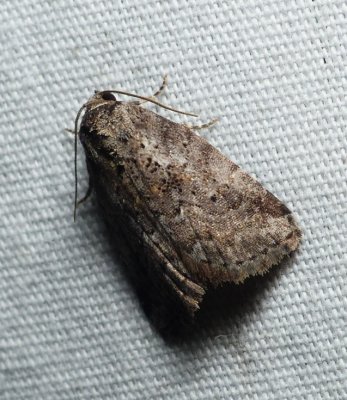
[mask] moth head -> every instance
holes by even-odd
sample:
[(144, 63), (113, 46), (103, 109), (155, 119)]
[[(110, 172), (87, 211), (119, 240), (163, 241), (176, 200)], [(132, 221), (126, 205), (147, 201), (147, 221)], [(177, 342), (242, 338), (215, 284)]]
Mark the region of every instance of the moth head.
[(74, 131), (75, 137), (75, 147), (74, 145), (75, 153), (75, 163), (74, 161), (75, 169), (75, 196), (74, 215), (74, 219), (76, 219), (76, 212), (78, 204), (77, 197), (77, 140), (79, 136), (82, 143), (89, 132), (88, 126), (84, 125), (80, 126), (79, 130), (79, 121), (81, 116), (84, 111), (86, 116), (91, 111), (108, 104), (120, 104), (121, 102), (117, 101), (116, 97), (112, 93), (111, 91), (95, 91), (94, 95), (80, 108), (75, 119), (75, 127)]

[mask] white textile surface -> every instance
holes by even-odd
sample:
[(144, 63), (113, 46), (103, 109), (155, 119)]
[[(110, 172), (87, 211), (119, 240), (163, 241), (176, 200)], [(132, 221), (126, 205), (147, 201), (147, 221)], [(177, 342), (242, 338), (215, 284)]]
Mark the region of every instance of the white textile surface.
[[(85, 1), (79, 0), (2, 0), (0, 4), (0, 265), (0, 399), (244, 399), (347, 399), (347, 200), (347, 4), (345, 0), (144, 0)], [(220, 123), (200, 133), (293, 209), (304, 233), (302, 245), (293, 257), (267, 276), (257, 278), (231, 296), (229, 305), (218, 301), (218, 290), (213, 303), (204, 305), (192, 337), (168, 341), (150, 323), (130, 282), (116, 261), (104, 222), (100, 217), (94, 197), (80, 208), (76, 224), (73, 220), (73, 137), (63, 129), (72, 128), (78, 108), (97, 89), (117, 88), (151, 96), (167, 72), (170, 80), (161, 101), (177, 108), (201, 114), (197, 120), (149, 105), (145, 105), (172, 120), (198, 124), (218, 116)], [(81, 195), (88, 181), (82, 149), (79, 145), (79, 171)], [(219, 293), (228, 296), (228, 287)]]

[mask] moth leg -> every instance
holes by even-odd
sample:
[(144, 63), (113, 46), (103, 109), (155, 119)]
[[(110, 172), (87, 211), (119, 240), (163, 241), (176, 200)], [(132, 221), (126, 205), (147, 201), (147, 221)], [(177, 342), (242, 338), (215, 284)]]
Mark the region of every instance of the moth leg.
[(77, 202), (77, 207), (81, 204), (83, 203), (89, 198), (93, 191), (93, 183), (91, 178), (89, 175), (89, 179), (88, 188), (85, 195)]
[(212, 126), (218, 122), (220, 121), (218, 120), (220, 119), (216, 118), (204, 124), (200, 125), (185, 125), (189, 128), (193, 130), (199, 130), (211, 127)]
[(155, 98), (161, 95), (164, 90), (167, 86), (167, 80), (168, 76), (166, 73), (163, 77), (163, 79), (162, 83), (160, 87), (160, 88), (151, 96)]
[(64, 129), (67, 133), (68, 132), (74, 135), (75, 134), (74, 130), (66, 128)]
[[(162, 94), (167, 85), (167, 79), (168, 75), (166, 73), (163, 77), (163, 79), (162, 83), (160, 87), (154, 94), (150, 96), (151, 99), (155, 99)], [(143, 104), (147, 102), (147, 100), (142, 100), (136, 103), (140, 104)]]

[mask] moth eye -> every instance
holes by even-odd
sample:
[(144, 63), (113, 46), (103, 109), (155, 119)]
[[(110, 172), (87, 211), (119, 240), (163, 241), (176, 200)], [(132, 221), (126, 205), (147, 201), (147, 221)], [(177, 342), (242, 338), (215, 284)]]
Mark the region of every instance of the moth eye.
[(111, 93), (106, 91), (101, 93), (100, 94), (103, 100), (110, 101), (116, 101), (116, 97)]

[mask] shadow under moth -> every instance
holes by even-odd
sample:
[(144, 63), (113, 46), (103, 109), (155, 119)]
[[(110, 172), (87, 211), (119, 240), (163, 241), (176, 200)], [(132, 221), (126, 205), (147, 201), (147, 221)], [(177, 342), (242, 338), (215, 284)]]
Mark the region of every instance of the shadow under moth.
[[(87, 196), (94, 189), (108, 224), (118, 224), (123, 235), (134, 251), (140, 250), (140, 256), (144, 259), (152, 277), (159, 285), (162, 296), (171, 295), (192, 315), (197, 310), (206, 290), (211, 286), (217, 286), (227, 282), (241, 283), (249, 276), (264, 273), (298, 247), (301, 233), (289, 209), (271, 193), (188, 126), (171, 121), (141, 106), (142, 102), (149, 101), (168, 109), (174, 110), (158, 102), (155, 95), (149, 98), (113, 90), (95, 93), (80, 109), (75, 121), (76, 149), (78, 136), (85, 150), (90, 182)], [(127, 94), (143, 100), (126, 102), (117, 100), (113, 93)], [(76, 179), (75, 214), (77, 203), (77, 183)], [(84, 114), (78, 130), (79, 119), (84, 110)]]

